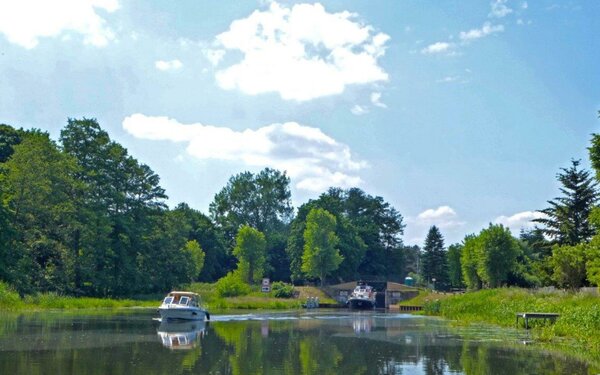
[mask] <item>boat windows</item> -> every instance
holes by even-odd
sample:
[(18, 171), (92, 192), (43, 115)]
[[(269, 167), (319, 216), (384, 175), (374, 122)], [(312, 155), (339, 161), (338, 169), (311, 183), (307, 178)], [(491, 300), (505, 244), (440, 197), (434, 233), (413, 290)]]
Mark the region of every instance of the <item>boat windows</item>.
[(166, 304), (171, 304), (173, 301), (173, 297), (170, 296), (165, 298), (163, 303)]
[(182, 296), (180, 299), (180, 300), (179, 304), (183, 305), (187, 305), (189, 301), (189, 297), (185, 296)]

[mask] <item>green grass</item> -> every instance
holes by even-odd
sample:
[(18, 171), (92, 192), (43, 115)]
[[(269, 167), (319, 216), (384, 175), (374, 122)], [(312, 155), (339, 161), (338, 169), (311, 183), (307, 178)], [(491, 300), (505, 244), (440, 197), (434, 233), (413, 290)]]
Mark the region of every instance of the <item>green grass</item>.
[(600, 297), (583, 294), (558, 291), (552, 292), (535, 291), (517, 288), (502, 288), (467, 293), (439, 299), (430, 299), (424, 303), (424, 313), (430, 315), (436, 315), (451, 319), (461, 323), (490, 323), (501, 326), (510, 327), (515, 327), (516, 312), (537, 312), (557, 313), (561, 316), (553, 323), (542, 320), (530, 320), (531, 332), (535, 339), (554, 347), (558, 346), (571, 352), (584, 352), (586, 358), (600, 364)]

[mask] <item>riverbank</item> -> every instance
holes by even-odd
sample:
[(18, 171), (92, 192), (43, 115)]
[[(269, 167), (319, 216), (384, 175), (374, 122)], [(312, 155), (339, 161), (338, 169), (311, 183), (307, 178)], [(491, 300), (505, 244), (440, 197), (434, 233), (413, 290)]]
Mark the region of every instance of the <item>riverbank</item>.
[[(0, 311), (29, 311), (53, 309), (73, 310), (88, 309), (106, 309), (139, 307), (148, 308), (157, 308), (163, 296), (144, 296), (139, 298), (121, 299), (62, 296), (52, 293), (45, 293), (28, 296), (22, 298), (5, 284), (0, 282)], [(180, 288), (198, 293), (202, 298), (204, 305), (210, 310), (241, 309), (272, 310), (295, 309), (301, 308), (308, 297), (318, 297), (321, 303), (335, 303), (319, 289), (314, 287), (296, 287), (294, 298), (275, 298), (272, 293), (264, 293), (256, 288), (247, 295), (234, 297), (220, 297), (216, 292), (215, 284), (199, 283), (194, 283)]]
[(600, 297), (588, 294), (559, 291), (539, 291), (516, 288), (503, 288), (452, 295), (434, 294), (422, 295), (418, 297), (423, 303), (423, 314), (439, 316), (453, 320), (460, 324), (479, 323), (489, 323), (506, 327), (515, 327), (515, 313), (520, 312), (536, 312), (557, 313), (561, 316), (553, 323), (542, 320), (534, 320), (529, 322), (531, 328), (530, 333), (533, 339), (551, 347), (555, 346), (572, 353), (582, 354), (596, 364), (600, 363)]

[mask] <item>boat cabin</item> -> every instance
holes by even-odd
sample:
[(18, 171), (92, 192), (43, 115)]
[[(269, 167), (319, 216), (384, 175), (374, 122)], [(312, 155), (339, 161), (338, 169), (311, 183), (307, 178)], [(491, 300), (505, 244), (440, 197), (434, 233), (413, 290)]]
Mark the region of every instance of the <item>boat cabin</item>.
[(174, 305), (191, 306), (195, 307), (199, 306), (199, 295), (195, 293), (188, 292), (184, 292), (172, 291), (165, 298), (162, 305)]

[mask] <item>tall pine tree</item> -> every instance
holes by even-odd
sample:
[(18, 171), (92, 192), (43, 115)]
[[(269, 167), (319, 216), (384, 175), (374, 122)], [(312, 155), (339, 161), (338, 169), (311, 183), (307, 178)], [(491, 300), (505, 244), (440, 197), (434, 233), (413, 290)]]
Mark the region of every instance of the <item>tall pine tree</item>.
[(556, 243), (560, 245), (575, 245), (581, 242), (588, 241), (596, 233), (589, 220), (590, 214), (598, 199), (598, 193), (596, 184), (588, 171), (579, 168), (580, 160), (572, 160), (570, 168), (561, 168), (562, 173), (558, 173), (557, 178), (562, 186), (560, 190), (563, 195), (547, 202), (551, 206), (538, 212), (545, 213), (546, 217), (533, 220), (544, 225), (543, 233), (551, 238)]
[(435, 289), (439, 289), (443, 290), (448, 288), (449, 284), (448, 262), (445, 249), (444, 248), (444, 240), (442, 235), (438, 228), (434, 225), (429, 229), (423, 249), (421, 273), (423, 278), (426, 282), (434, 285)]

